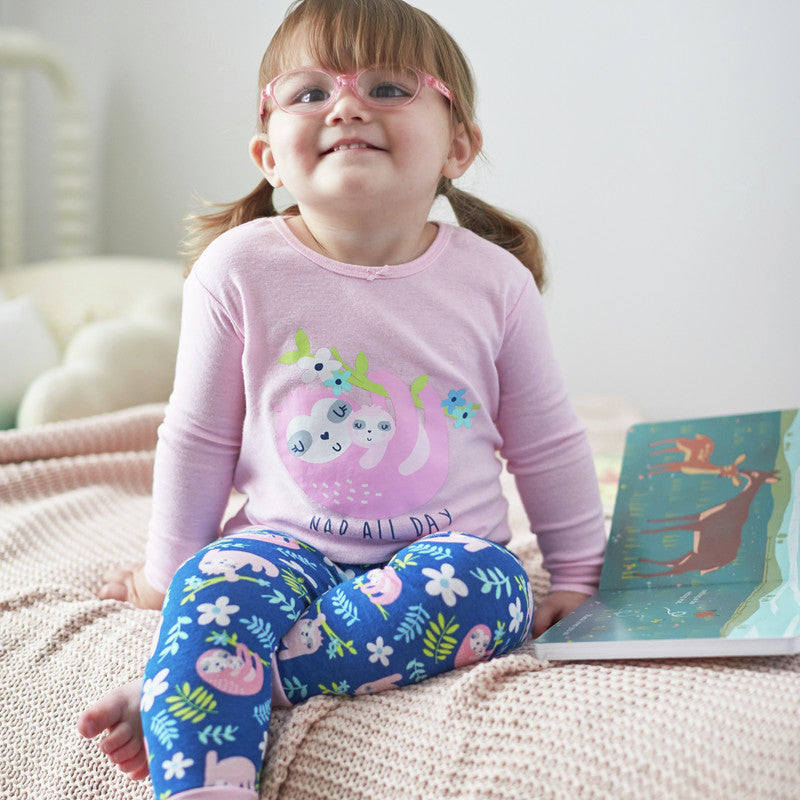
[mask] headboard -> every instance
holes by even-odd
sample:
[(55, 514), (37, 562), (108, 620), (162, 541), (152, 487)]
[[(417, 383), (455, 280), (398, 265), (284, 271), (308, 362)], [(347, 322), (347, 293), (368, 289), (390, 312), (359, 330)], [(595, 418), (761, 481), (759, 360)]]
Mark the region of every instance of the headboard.
[(53, 194), (53, 239), (56, 257), (83, 255), (87, 252), (89, 236), (88, 199), (89, 195), (88, 142), (83, 108), (78, 94), (65, 66), (43, 39), (34, 33), (16, 29), (0, 28), (0, 269), (25, 262), (25, 207), (26, 185), (25, 174), (26, 111), (30, 101), (25, 100), (29, 72), (39, 72), (54, 87), (57, 105), (46, 117), (52, 121), (53, 143), (52, 186), (36, 188)]

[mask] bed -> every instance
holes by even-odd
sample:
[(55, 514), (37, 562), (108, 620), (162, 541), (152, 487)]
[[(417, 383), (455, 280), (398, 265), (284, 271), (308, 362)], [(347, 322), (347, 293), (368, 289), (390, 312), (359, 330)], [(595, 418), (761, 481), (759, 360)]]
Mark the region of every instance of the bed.
[[(551, 663), (536, 660), (530, 642), (515, 653), (396, 691), (356, 698), (317, 697), (291, 710), (274, 711), (260, 797), (284, 800), (499, 798), (521, 800), (540, 798), (703, 798), (797, 800), (800, 791), (800, 657), (670, 661)], [(142, 557), (149, 508), (154, 445), (164, 405), (151, 404), (105, 414), (0, 433), (0, 719), (0, 797), (86, 800), (151, 797), (149, 781), (134, 784), (110, 765), (94, 743), (80, 738), (74, 720), (85, 705), (108, 689), (141, 674), (158, 616), (117, 601), (101, 601), (93, 595), (103, 570), (109, 565)], [(596, 405), (583, 410), (594, 446), (606, 507), (611, 510), (624, 418)], [(505, 476), (514, 530), (513, 547), (523, 558), (539, 598), (548, 586), (535, 540), (527, 531), (521, 506)]]
[[(66, 181), (59, 201), (59, 260), (22, 268), (20, 202), (11, 195), (21, 182), (18, 153), (3, 145), (0, 221), (0, 287), (10, 299), (29, 297), (64, 358), (22, 396), (22, 428), (0, 432), (0, 798), (4, 800), (126, 800), (152, 797), (149, 782), (130, 783), (74, 727), (79, 711), (110, 688), (141, 675), (159, 614), (94, 596), (103, 571), (113, 564), (142, 559), (149, 508), (155, 441), (171, 377), (157, 374), (155, 365), (174, 362), (180, 279), (179, 265), (81, 258), (85, 248), (85, 183)], [(800, 799), (800, 662), (799, 657), (602, 663), (547, 663), (535, 659), (530, 642), (515, 653), (400, 690), (356, 698), (317, 697), (291, 710), (274, 711), (260, 796), (272, 800), (475, 800), (701, 799)], [(0, 36), (0, 64), (37, 62), (57, 77), (64, 107), (55, 118), (67, 120), (59, 149), (66, 165), (86, 163), (76, 92), (46, 46), (28, 34), (6, 32)], [(607, 513), (612, 509), (624, 430), (635, 415), (622, 403), (601, 401), (578, 406), (590, 433)], [(82, 386), (88, 343), (107, 342), (122, 320), (126, 332), (156, 336), (146, 348), (138, 338), (136, 359), (115, 355), (92, 366), (103, 390), (58, 397), (65, 367)], [(539, 599), (548, 589), (540, 555), (508, 476), (504, 476), (514, 534), (512, 545), (524, 560)], [(19, 88), (15, 78), (3, 83), (3, 131), (13, 127), (10, 109)], [(123, 370), (143, 365), (149, 380)]]

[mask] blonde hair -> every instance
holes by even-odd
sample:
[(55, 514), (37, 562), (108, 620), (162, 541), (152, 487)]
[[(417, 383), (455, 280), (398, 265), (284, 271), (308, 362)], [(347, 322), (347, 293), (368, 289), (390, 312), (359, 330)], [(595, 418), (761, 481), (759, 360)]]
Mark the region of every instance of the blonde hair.
[[(475, 122), (475, 86), (471, 68), (457, 43), (431, 16), (401, 0), (294, 0), (263, 56), (260, 69), (258, 92), (278, 74), (296, 65), (293, 60), (300, 35), (311, 59), (322, 66), (337, 72), (356, 70), (376, 64), (395, 67), (412, 65), (439, 78), (452, 92), (451, 114), (455, 123), (463, 123), (473, 149), (481, 147)], [(514, 254), (532, 273), (539, 289), (544, 287), (544, 258), (538, 235), (529, 225), (453, 185), (452, 180), (442, 177), (436, 191), (448, 200), (459, 224)], [(231, 204), (215, 206), (218, 210), (206, 215), (192, 215), (183, 251), (189, 268), (213, 239), (228, 229), (257, 218), (278, 215), (273, 200), (273, 188), (265, 179), (249, 195)], [(266, 132), (268, 122), (266, 118), (259, 123), (261, 132)], [(294, 205), (282, 213), (288, 214), (300, 213)]]

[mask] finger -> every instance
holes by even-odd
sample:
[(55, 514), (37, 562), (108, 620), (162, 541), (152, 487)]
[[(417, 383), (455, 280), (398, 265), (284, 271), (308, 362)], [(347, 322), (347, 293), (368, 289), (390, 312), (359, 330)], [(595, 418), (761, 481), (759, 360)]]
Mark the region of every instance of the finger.
[(116, 765), (120, 770), (128, 774), (128, 777), (134, 780), (141, 780), (145, 778), (149, 775), (149, 771), (146, 753), (143, 747), (140, 747), (138, 752), (131, 758)]
[(141, 740), (132, 738), (121, 746), (109, 752), (105, 753), (112, 762), (118, 765), (124, 764), (130, 762), (135, 759), (142, 747)]
[[(100, 748), (103, 753), (110, 756), (112, 754), (119, 751), (131, 742), (134, 738), (133, 732), (131, 728), (124, 720), (115, 725), (109, 730), (108, 734), (100, 743)], [(118, 758), (117, 761), (126, 761), (136, 753), (135, 747), (132, 751), (123, 757)]]
[(534, 622), (532, 635), (535, 638), (542, 634), (553, 624), (557, 621), (556, 615), (552, 609), (543, 609), (534, 613)]
[(132, 574), (137, 567), (137, 565), (131, 564), (124, 564), (120, 565), (116, 565), (107, 569), (103, 575), (103, 580), (108, 581), (124, 582), (126, 578)]
[(129, 594), (128, 589), (124, 583), (111, 581), (102, 585), (98, 592), (98, 597), (105, 600), (108, 599), (125, 601), (129, 599)]

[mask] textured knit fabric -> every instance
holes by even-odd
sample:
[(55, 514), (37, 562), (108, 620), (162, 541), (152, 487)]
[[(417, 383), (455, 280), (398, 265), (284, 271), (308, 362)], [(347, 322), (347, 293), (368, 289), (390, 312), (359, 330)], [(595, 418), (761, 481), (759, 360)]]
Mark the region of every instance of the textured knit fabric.
[(184, 792), (206, 786), (226, 785), (250, 790), (255, 799), (266, 744), (273, 701), (273, 672), (281, 701), (299, 702), (321, 694), (363, 695), (414, 684), (455, 668), (502, 655), (524, 643), (533, 620), (532, 590), (520, 560), (503, 546), (461, 533), (435, 534), (403, 548), (382, 568), (336, 565), (312, 547), (272, 531), (255, 529), (226, 537), (201, 550), (181, 566), (171, 582), (157, 644), (146, 668), (141, 705), (155, 796), (184, 797)]
[(500, 489), (498, 450), (515, 475), (555, 588), (591, 592), (598, 580), (604, 547), (602, 512), (586, 434), (569, 401), (552, 352), (540, 298), (530, 274), (511, 254), (463, 229), (441, 224), (436, 239), (421, 257), (407, 264), (370, 268), (333, 262), (300, 244), (282, 218), (255, 220), (219, 236), (197, 263), (187, 281), (176, 379), (158, 451), (146, 576), (161, 591), (180, 563), (215, 538), (232, 484), (248, 499), (225, 532), (255, 525), (283, 531), (314, 546), (338, 563), (383, 563), (403, 545), (436, 531), (462, 530), (499, 543), (508, 543), (507, 504)]
[[(273, 709), (260, 797), (264, 800), (546, 800), (614, 800), (797, 799), (800, 795), (800, 714), (800, 656), (587, 663), (546, 663), (536, 660), (530, 640), (512, 653), (393, 691), (357, 697), (318, 696), (292, 709)], [(95, 597), (103, 571), (114, 564), (142, 559), (149, 515), (154, 446), (163, 408), (158, 406), (22, 431), (0, 432), (0, 651), (3, 667), (0, 671), (0, 798), (71, 800), (146, 800), (154, 795), (150, 781), (132, 782), (110, 764), (96, 744), (80, 737), (75, 729), (76, 716), (101, 693), (139, 676), (150, 652), (159, 613)], [(547, 579), (513, 484), (504, 477), (516, 552), (522, 556), (539, 599), (547, 589)], [(589, 420), (589, 435), (602, 446), (607, 420)], [(208, 788), (204, 797), (223, 797)]]

